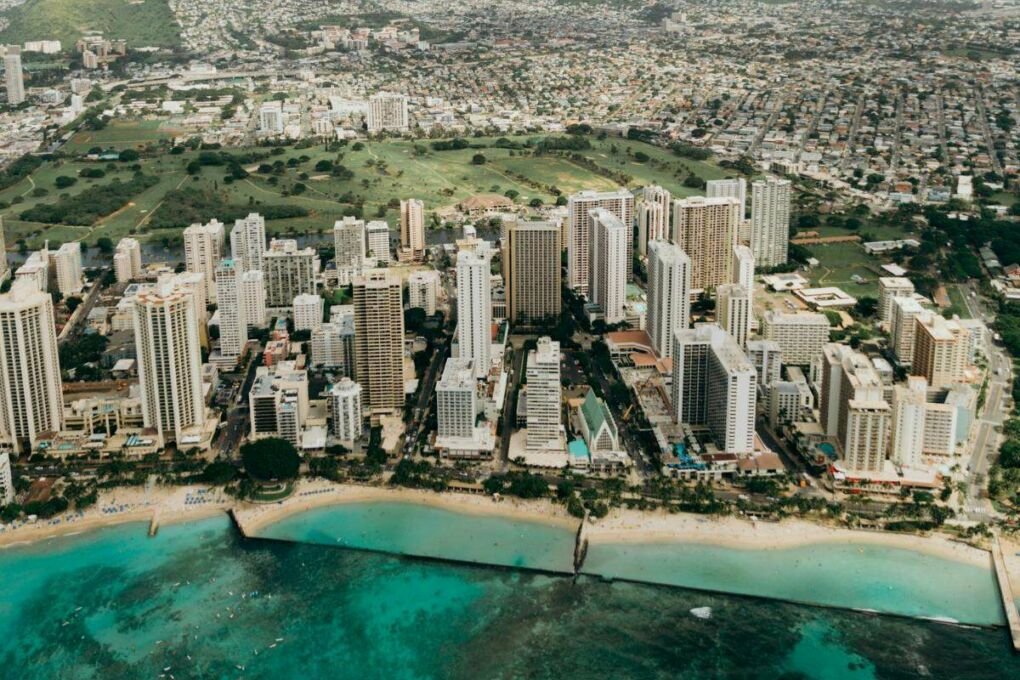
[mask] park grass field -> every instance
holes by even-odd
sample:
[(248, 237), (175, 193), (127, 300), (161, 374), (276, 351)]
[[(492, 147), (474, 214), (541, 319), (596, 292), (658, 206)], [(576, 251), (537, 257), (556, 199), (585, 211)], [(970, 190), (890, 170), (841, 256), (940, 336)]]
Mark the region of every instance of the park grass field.
[[(867, 296), (878, 298), (878, 278), (884, 275), (880, 268), (881, 262), (873, 256), (868, 254), (859, 244), (843, 243), (839, 244), (813, 245), (807, 247), (820, 262), (819, 266), (809, 269), (807, 276), (814, 287), (837, 287), (858, 298)], [(851, 278), (855, 275), (860, 276), (865, 281), (859, 284)]]
[(10, 23), (0, 34), (0, 42), (17, 44), (32, 40), (54, 39), (60, 40), (64, 49), (72, 49), (74, 44), (85, 32), (98, 32), (111, 39), (126, 39), (130, 49), (146, 46), (173, 48), (180, 44), (179, 27), (166, 0), (27, 0), (22, 4), (5, 11)]
[[(264, 163), (295, 161), (281, 174), (267, 175), (255, 172), (258, 163), (248, 167), (250, 177), (228, 183), (224, 166), (204, 166), (194, 177), (184, 170), (198, 152), (173, 155), (164, 151), (146, 152), (174, 133), (156, 120), (115, 121), (101, 131), (77, 133), (61, 151), (80, 155), (95, 147), (114, 149), (135, 148), (145, 153), (138, 163), (144, 173), (158, 177), (159, 183), (131, 198), (122, 208), (90, 225), (48, 225), (20, 220), (21, 213), (39, 204), (50, 204), (117, 180), (130, 181), (134, 163), (96, 162), (66, 158), (46, 162), (28, 177), (0, 193), (8, 245), (24, 238), (30, 247), (39, 247), (46, 238), (54, 243), (84, 239), (91, 242), (103, 235), (115, 240), (131, 233), (144, 240), (176, 240), (182, 228), (150, 229), (149, 219), (163, 208), (167, 193), (187, 186), (216, 192), (224, 204), (247, 206), (256, 211), (260, 205), (296, 205), (308, 210), (307, 216), (268, 221), (267, 230), (274, 234), (301, 234), (328, 233), (334, 221), (360, 206), (364, 219), (385, 219), (394, 227), (398, 218), (396, 209), (388, 207), (401, 198), (422, 198), (429, 212), (453, 206), (474, 194), (517, 192), (515, 201), (522, 206), (535, 198), (552, 205), (559, 193), (565, 195), (586, 189), (614, 190), (621, 172), (630, 177), (626, 187), (634, 189), (655, 181), (681, 197), (702, 192), (682, 185), (691, 172), (706, 180), (733, 174), (710, 162), (691, 161), (645, 143), (617, 138), (589, 139), (593, 148), (578, 152), (585, 160), (576, 160), (564, 152), (533, 156), (524, 152), (491, 146), (496, 138), (470, 138), (473, 148), (435, 152), (426, 140), (369, 141), (328, 152), (323, 146), (278, 149)], [(85, 167), (105, 169), (106, 175), (103, 179), (80, 179), (70, 188), (57, 189), (54, 183), (59, 175), (75, 177)], [(321, 159), (342, 164), (353, 173), (353, 178), (340, 178), (313, 168)], [(644, 164), (634, 160), (639, 151), (649, 157)], [(471, 157), (481, 153), (486, 163), (474, 164)], [(229, 153), (242, 153), (251, 149), (224, 149)], [(35, 195), (41, 187), (46, 195)], [(269, 155), (269, 149), (256, 150)]]

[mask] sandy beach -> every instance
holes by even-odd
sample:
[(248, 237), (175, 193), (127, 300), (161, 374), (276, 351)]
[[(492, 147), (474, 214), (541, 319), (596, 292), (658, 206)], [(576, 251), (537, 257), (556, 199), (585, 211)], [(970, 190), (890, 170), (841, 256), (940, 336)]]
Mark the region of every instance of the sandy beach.
[(241, 504), (235, 508), (235, 516), (247, 535), (257, 535), (259, 529), (291, 516), (313, 509), (350, 503), (387, 502), (396, 503), (413, 503), (463, 513), (545, 523), (576, 531), (580, 521), (570, 516), (563, 507), (543, 500), (527, 500), (505, 497), (498, 502), (487, 496), (458, 493), (439, 493), (425, 490), (340, 484), (317, 480), (300, 482), (294, 494), (279, 503), (267, 504)]
[(689, 514), (614, 509), (609, 516), (586, 527), (586, 535), (590, 543), (660, 543), (669, 542), (702, 544), (744, 550), (778, 550), (821, 544), (876, 545), (914, 551), (985, 567), (991, 564), (990, 553), (953, 540), (940, 534), (925, 536), (845, 529), (796, 519), (787, 519), (780, 522), (757, 522), (735, 517), (717, 517)]
[(39, 519), (33, 522), (25, 520), (11, 525), (0, 525), (0, 548), (22, 545), (109, 526), (133, 522), (151, 522), (155, 516), (160, 525), (203, 519), (225, 512), (237, 502), (218, 488), (202, 486), (156, 487), (149, 489), (130, 487), (112, 489), (102, 493), (97, 503), (84, 511), (70, 511), (49, 520)]

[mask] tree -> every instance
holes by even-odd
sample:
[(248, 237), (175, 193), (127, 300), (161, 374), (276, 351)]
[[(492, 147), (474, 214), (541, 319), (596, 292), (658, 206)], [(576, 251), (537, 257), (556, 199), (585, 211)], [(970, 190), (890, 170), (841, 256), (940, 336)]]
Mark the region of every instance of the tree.
[(119, 156), (119, 160), (123, 162), (133, 162), (139, 160), (140, 156), (137, 150), (131, 149), (125, 149), (120, 152)]
[(300, 459), (294, 445), (284, 439), (276, 438), (268, 438), (245, 444), (241, 448), (241, 456), (245, 469), (252, 478), (260, 482), (292, 480), (297, 476), (300, 463)]
[(471, 160), (472, 164), (477, 165), (484, 165), (486, 162), (486, 158), (483, 154), (479, 153), (473, 155)]
[(77, 179), (73, 177), (61, 175), (55, 178), (54, 182), (55, 186), (59, 189), (67, 188), (74, 185), (76, 183)]
[(81, 297), (73, 296), (66, 298), (65, 305), (69, 311), (73, 314), (76, 309), (81, 305), (82, 301)]
[(201, 480), (207, 483), (219, 486), (225, 485), (235, 479), (237, 475), (237, 469), (229, 463), (220, 461), (210, 463), (206, 466), (201, 475)]
[(114, 245), (113, 241), (108, 237), (104, 236), (97, 239), (96, 245), (100, 252), (104, 254), (112, 253), (114, 249)]

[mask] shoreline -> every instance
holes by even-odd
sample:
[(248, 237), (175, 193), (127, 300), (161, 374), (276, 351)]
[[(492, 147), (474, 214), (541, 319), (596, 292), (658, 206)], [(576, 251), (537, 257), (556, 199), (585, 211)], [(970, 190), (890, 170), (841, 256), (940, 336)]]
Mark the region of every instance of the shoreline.
[(549, 525), (575, 532), (581, 520), (567, 514), (564, 508), (543, 500), (525, 500), (505, 497), (498, 503), (488, 496), (446, 492), (438, 492), (416, 489), (367, 486), (323, 482), (299, 485), (294, 494), (280, 502), (269, 504), (244, 503), (235, 507), (233, 513), (238, 526), (247, 537), (257, 538), (258, 530), (308, 511), (355, 503), (374, 503), (383, 502), (419, 505), (471, 515), (495, 517)]
[(755, 521), (729, 516), (719, 517), (681, 513), (671, 514), (660, 510), (652, 512), (613, 509), (607, 517), (587, 526), (585, 530), (589, 545), (658, 544), (668, 543), (701, 545), (741, 551), (773, 551), (834, 544), (863, 546), (870, 545), (910, 551), (985, 568), (991, 570), (991, 555), (989, 551), (971, 546), (938, 533), (925, 536), (842, 528), (791, 518), (776, 522)]

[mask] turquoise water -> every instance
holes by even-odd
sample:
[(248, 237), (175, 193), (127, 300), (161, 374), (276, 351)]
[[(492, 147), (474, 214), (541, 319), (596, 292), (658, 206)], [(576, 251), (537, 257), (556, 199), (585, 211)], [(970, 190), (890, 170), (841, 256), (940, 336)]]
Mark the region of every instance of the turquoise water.
[(493, 516), (482, 516), (456, 512), (419, 504), (391, 502), (368, 502), (347, 504), (312, 510), (284, 519), (257, 532), (260, 537), (326, 545), (377, 550), (399, 554), (446, 559), (472, 563), (507, 566), (573, 574), (574, 531), (537, 522), (521, 522)]
[(748, 551), (695, 544), (663, 544), (591, 544), (583, 569), (588, 574), (694, 588), (783, 599), (792, 601), (869, 610), (918, 617), (947, 617), (965, 623), (992, 625), (1005, 623), (993, 570), (910, 551), (870, 545), (821, 545), (779, 550)]
[[(178, 678), (705, 678), (1020, 678), (1020, 661), (1008, 651), (1006, 632), (961, 627), (645, 585), (446, 564), (328, 546), (239, 539), (223, 518), (163, 527), (156, 538), (147, 538), (145, 524), (126, 525), (27, 547), (0, 550), (0, 679), (157, 677)], [(694, 607), (711, 607), (711, 619), (691, 616)], [(488, 524), (490, 518), (472, 518), (473, 523)]]

